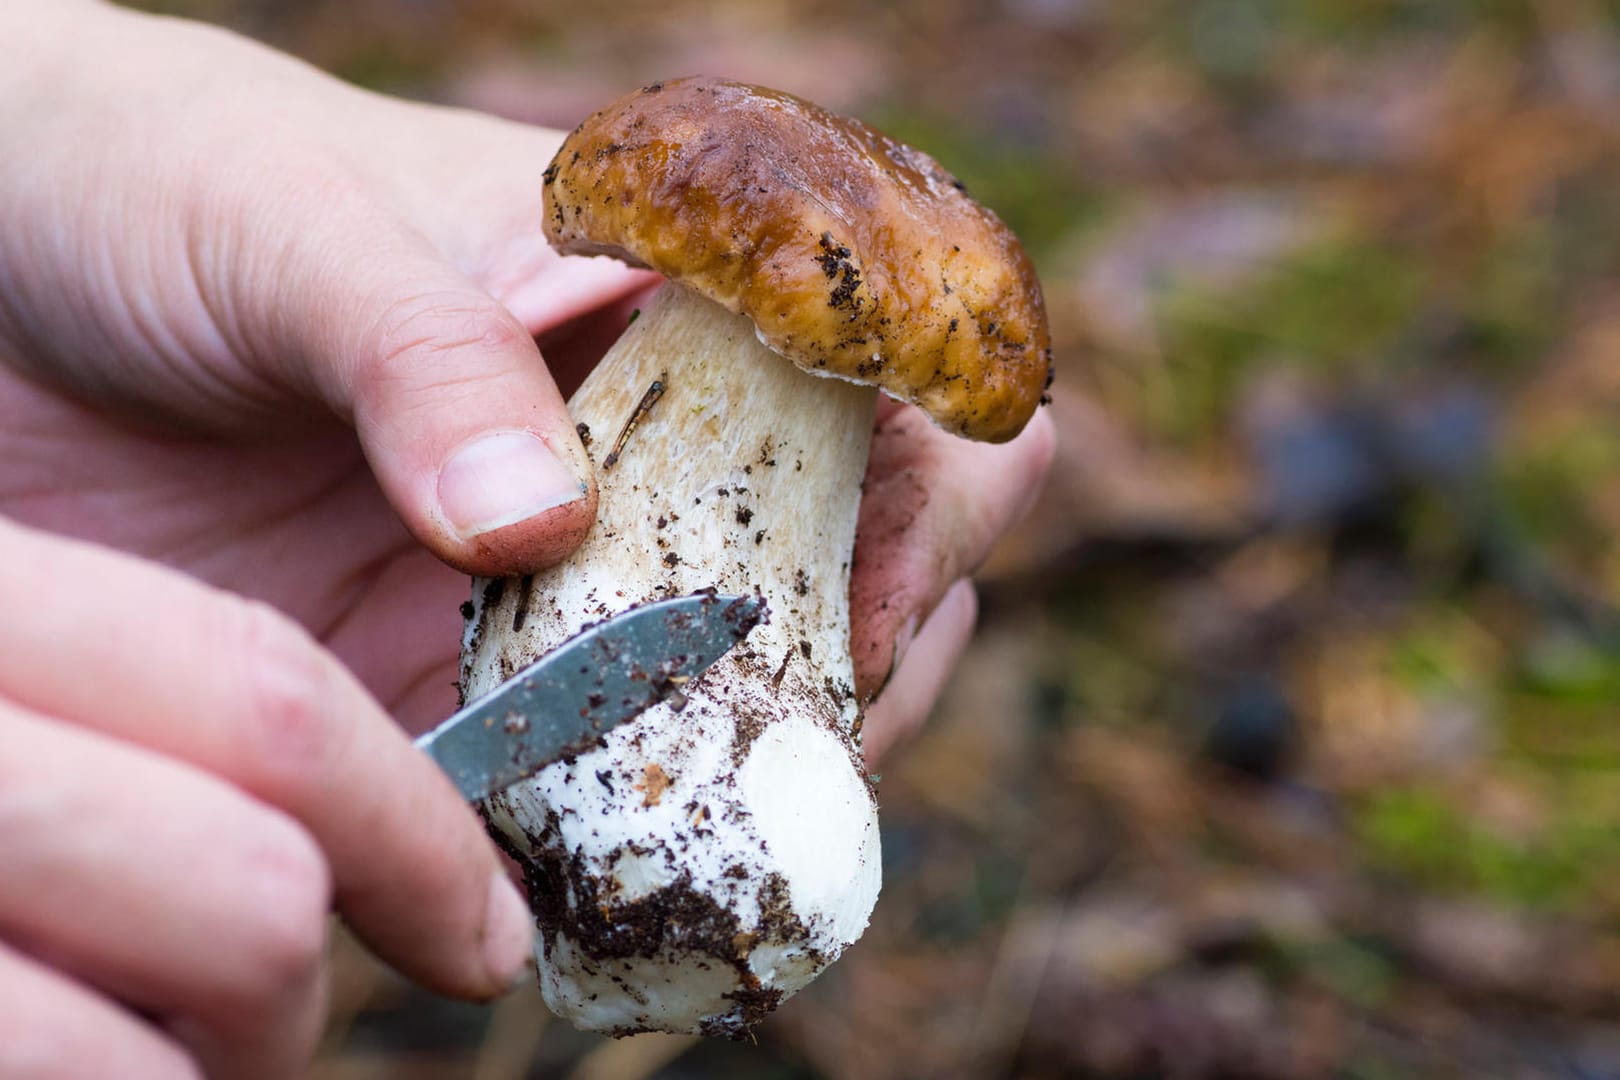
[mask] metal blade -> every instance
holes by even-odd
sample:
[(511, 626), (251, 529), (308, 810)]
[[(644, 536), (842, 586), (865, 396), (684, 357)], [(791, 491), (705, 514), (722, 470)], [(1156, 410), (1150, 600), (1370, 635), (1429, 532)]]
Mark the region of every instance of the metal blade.
[(486, 696), (466, 707), (415, 742), (441, 765), (469, 802), (485, 798), (561, 759), (590, 749), (605, 733), (642, 712), (706, 670), (767, 617), (764, 598), (698, 594), (643, 605), (589, 628), (540, 658)]

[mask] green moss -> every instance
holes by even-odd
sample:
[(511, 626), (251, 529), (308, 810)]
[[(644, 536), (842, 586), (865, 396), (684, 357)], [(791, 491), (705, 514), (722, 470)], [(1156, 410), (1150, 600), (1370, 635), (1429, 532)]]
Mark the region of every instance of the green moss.
[(1393, 634), (1386, 653), (1389, 670), (1404, 687), (1420, 696), (1452, 694), (1466, 689), (1485, 690), (1480, 680), (1489, 676), (1468, 652), (1466, 634), (1459, 631), (1457, 612), (1447, 604), (1428, 611), (1403, 633)]
[(1354, 826), (1364, 856), (1373, 868), (1402, 877), (1417, 886), (1451, 895), (1475, 893), (1508, 903), (1553, 910), (1574, 910), (1595, 901), (1602, 882), (1620, 872), (1620, 831), (1608, 817), (1592, 816), (1554, 795), (1543, 823), (1528, 835), (1508, 836), (1468, 817), (1454, 801), (1437, 789), (1416, 787), (1385, 790), (1368, 798), (1354, 813)]
[(1398, 252), (1352, 237), (1308, 248), (1235, 294), (1230, 287), (1209, 290), (1168, 281), (1157, 311), (1173, 393), (1158, 395), (1150, 415), (1155, 435), (1173, 444), (1194, 445), (1212, 442), (1227, 431), (1236, 396), (1257, 369), (1281, 366), (1301, 367), (1329, 377), (1365, 376), (1398, 355), (1403, 336), (1421, 311), (1427, 284), (1421, 263)]
[(1609, 531), (1593, 513), (1592, 485), (1620, 470), (1620, 431), (1609, 425), (1596, 423), (1578, 426), (1551, 437), (1511, 448), (1498, 464), (1495, 479), (1509, 522), (1526, 540), (1560, 555), (1565, 562), (1580, 562), (1601, 556), (1613, 540)]

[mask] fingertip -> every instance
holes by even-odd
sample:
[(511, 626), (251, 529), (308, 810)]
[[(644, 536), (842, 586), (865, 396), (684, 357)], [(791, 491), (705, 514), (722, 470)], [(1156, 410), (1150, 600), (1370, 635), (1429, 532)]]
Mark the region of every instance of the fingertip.
[(438, 511), (447, 535), (439, 555), (454, 567), (477, 576), (512, 576), (541, 571), (567, 557), (584, 538), (595, 518), (597, 495), (582, 447), (575, 445), (557, 446), (558, 437), (548, 439), (526, 428), (480, 433), (454, 449), (439, 470), (435, 487)]
[(581, 540), (596, 512), (591, 462), (554, 381), (530, 334), (515, 316), (481, 288), (432, 256), (419, 255), (379, 273), (381, 283), (353, 303), (343, 331), (315, 336), (317, 381), (338, 413), (351, 416), (369, 462), (386, 496), (417, 540), (450, 566), (479, 576), (506, 576), (534, 572), (564, 558)]
[(596, 489), (592, 486), (578, 499), (545, 510), (528, 518), (495, 528), (466, 540), (458, 539), (436, 553), (441, 559), (456, 569), (473, 576), (484, 577), (514, 577), (540, 572), (563, 561), (578, 547), (594, 523), (597, 503)]
[(500, 866), (492, 873), (484, 928), (483, 955), (490, 979), (489, 997), (501, 996), (513, 989), (526, 977), (533, 952), (535, 922), (526, 901)]
[(588, 492), (588, 486), (538, 434), (527, 429), (481, 432), (455, 449), (439, 470), (436, 487), (440, 510), (459, 538), (469, 540), (533, 518), (546, 511), (579, 500)]

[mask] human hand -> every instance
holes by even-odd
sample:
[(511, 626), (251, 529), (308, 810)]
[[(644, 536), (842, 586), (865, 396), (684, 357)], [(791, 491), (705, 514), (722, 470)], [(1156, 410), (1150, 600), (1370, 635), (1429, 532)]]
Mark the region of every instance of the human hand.
[(249, 1080), (300, 1075), (323, 1027), (325, 917), (334, 900), (360, 938), (407, 974), (447, 994), (496, 997), (527, 967), (533, 929), (528, 909), (449, 781), (409, 744), (349, 672), (285, 616), (151, 563), (0, 520), (0, 740), (0, 1076), (29, 1078), (110, 1075), (146, 1080), (208, 1075)]
[[(4, 9), (7, 50), (27, 62), (6, 80), (0, 125), (11, 148), (0, 162), (0, 366), (89, 411), (54, 417), (50, 430), (104, 428), (109, 415), (153, 432), (228, 445), (232, 459), (214, 473), (241, 476), (247, 447), (295, 443), (306, 459), (272, 478), (283, 500), (293, 473), (298, 493), (317, 498), (348, 478), (375, 480), (419, 543), (464, 572), (495, 573), (555, 562), (590, 524), (594, 498), (585, 455), (533, 338), (605, 307), (648, 279), (610, 262), (558, 258), (540, 235), (538, 178), (556, 147), (558, 134), (477, 115), (383, 98), (338, 83), (288, 58), (212, 28), (138, 15), (96, 3), (68, 2), (39, 10)], [(158, 554), (199, 513), (167, 528), (134, 523), (109, 539)], [(138, 441), (125, 438), (63, 447), (74, 458), (119, 457)], [(231, 525), (272, 501), (260, 492), (241, 494)], [(276, 460), (251, 462), (261, 474)]]
[[(560, 395), (623, 324), (631, 293), (648, 280), (605, 260), (561, 260), (541, 238), (537, 179), (557, 144), (555, 133), (365, 94), (228, 34), (76, 0), (0, 7), (0, 51), (29, 61), (1, 68), (0, 135), (26, 152), (0, 154), (0, 514), (158, 559), (238, 594), (266, 599), (302, 624), (397, 716), (419, 725), (448, 711), (465, 578), (444, 565), (484, 574), (528, 572), (563, 556), (590, 525), (595, 489)], [(34, 696), (57, 668), (31, 660), (0, 693), (60, 738), (100, 738), (115, 755), (139, 752), (202, 782), (197, 813), (164, 801), (143, 844), (230, 886), (212, 910), (246, 937), (274, 913), (230, 902), (252, 886), (195, 825), (234, 797), (297, 836), (335, 884), (334, 901), (383, 956), (431, 987), (471, 996), (491, 992), (472, 970), (490, 879), (444, 856), (434, 837), (472, 859), (490, 856), (471, 818), (430, 771), (365, 766), (409, 812), (422, 865), (446, 876), (432, 893), (395, 858), (372, 861), (320, 824), (351, 817), (350, 781), (373, 829), (386, 811), (353, 772), (291, 791), (267, 787), (207, 751), (213, 723), (242, 725), (242, 739), (309, 736), (393, 748), (355, 756), (385, 763), (407, 747), (347, 695), (309, 718), (215, 711), (190, 694), (154, 735), (143, 707), (204, 671), (245, 667), (230, 634), (204, 635), (190, 652), (141, 651), (182, 630), (149, 614), (237, 601), (185, 602), (183, 579), (165, 574), (138, 605), (105, 602), (93, 620), (132, 679), (93, 711)], [(884, 412), (867, 487), (895, 495), (864, 513), (853, 584), (858, 673), (869, 691), (890, 672), (893, 642), (945, 597), (874, 707), (867, 734), (876, 749), (921, 718), (972, 622), (971, 592), (944, 588), (972, 567), (1034, 488), (1051, 442), (1044, 419), (1009, 447), (958, 446), (903, 409)], [(109, 970), (82, 967), (14, 936), (0, 915), (0, 936), (105, 1014), (153, 1019), (212, 1072), (283, 1076), (309, 1051), (319, 978), (276, 987), (277, 1009), (238, 995), (236, 1006), (277, 1018), (246, 1032), (187, 1003), (215, 1004), (207, 978), (181, 971), (171, 997), (145, 999)], [(77, 620), (109, 581), (155, 571), (121, 561), (54, 575), (54, 596)], [(501, 468), (487, 443), (470, 462), (456, 454), (490, 432), (519, 459)], [(98, 787), (82, 788), (88, 811), (118, 819), (122, 805)], [(55, 566), (37, 534), (13, 530), (39, 569)], [(160, 887), (183, 892), (192, 882), (161, 874)], [(255, 1050), (272, 1028), (280, 1057)], [(19, 767), (0, 739), (0, 770)], [(385, 900), (410, 895), (409, 912)]]
[[(561, 359), (602, 320), (623, 325), (612, 305), (644, 279), (606, 262), (566, 266), (538, 236), (538, 182), (556, 135), (365, 95), (240, 40), (202, 28), (67, 0), (0, 9), (0, 515), (135, 551), (232, 590), (218, 592), (172, 570), (0, 522), (0, 1012), (0, 1074), (153, 1076), (281, 1077), (299, 1074), (322, 1027), (324, 918), (334, 904), (378, 955), (430, 988), (463, 997), (495, 996), (527, 965), (532, 922), (470, 811), (332, 654), (340, 655), (397, 714), (426, 719), (448, 711), (465, 579), (427, 551), (476, 571), (522, 570), (565, 553), (592, 518), (577, 440), (533, 338), (549, 334)], [(453, 452), (487, 431), (518, 431), (561, 463), (516, 471), (553, 484), (502, 494), (487, 462), (457, 471)], [(260, 597), (293, 614), (309, 632), (231, 593)]]
[(917, 408), (880, 401), (863, 492), (851, 578), (851, 644), (858, 694), (875, 695), (863, 726), (863, 745), (868, 763), (875, 763), (921, 728), (971, 635), (977, 614), (976, 594), (968, 576), (986, 559), (997, 539), (1030, 510), (1055, 453), (1055, 434), (1049, 414), (1041, 409), (1018, 437), (1005, 444), (971, 443), (937, 429)]

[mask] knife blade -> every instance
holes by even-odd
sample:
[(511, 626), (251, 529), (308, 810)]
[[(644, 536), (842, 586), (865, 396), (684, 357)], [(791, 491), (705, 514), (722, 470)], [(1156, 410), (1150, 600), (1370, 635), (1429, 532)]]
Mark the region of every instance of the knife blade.
[(416, 744), (439, 764), (469, 801), (481, 800), (563, 758), (590, 749), (604, 734), (672, 694), (703, 672), (765, 620), (769, 612), (761, 596), (725, 596), (701, 593), (638, 606), (582, 631), (416, 740)]

